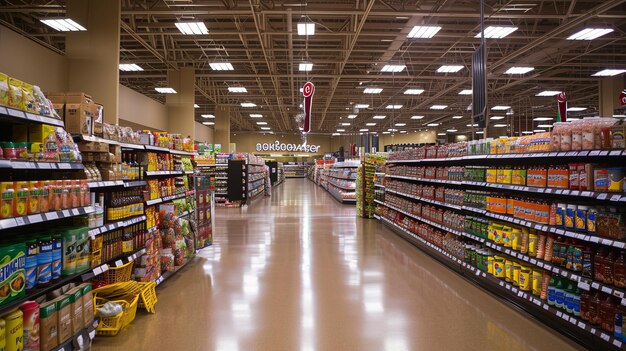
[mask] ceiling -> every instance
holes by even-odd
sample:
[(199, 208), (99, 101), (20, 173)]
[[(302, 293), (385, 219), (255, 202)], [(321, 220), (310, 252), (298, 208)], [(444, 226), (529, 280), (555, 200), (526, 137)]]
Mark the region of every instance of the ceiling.
[[(120, 72), (121, 83), (159, 101), (166, 99), (153, 88), (165, 85), (167, 69), (193, 66), (196, 70), (197, 120), (202, 121), (201, 114), (212, 113), (216, 105), (231, 105), (231, 131), (260, 130), (257, 121), (265, 121), (276, 132), (297, 131), (296, 115), (301, 112), (302, 95), (298, 90), (308, 80), (315, 84), (312, 133), (331, 133), (343, 128), (347, 134), (365, 128), (372, 131), (435, 129), (440, 132), (455, 128), (460, 133), (469, 131), (471, 96), (457, 94), (464, 89), (471, 89), (471, 58), (479, 43), (479, 0), (353, 0), (349, 1), (169, 0), (136, 1), (122, 0), (121, 63), (134, 63), (144, 68), (143, 72)], [(516, 132), (537, 129), (533, 117), (556, 116), (556, 97), (536, 97), (543, 90), (567, 91), (570, 106), (588, 107), (581, 115), (597, 115), (599, 79), (590, 75), (605, 68), (626, 68), (626, 0), (485, 0), (485, 25), (515, 26), (519, 29), (503, 39), (488, 39), (488, 106), (507, 105), (513, 109), (496, 113), (505, 117), (496, 123), (513, 124)], [(60, 17), (65, 11), (65, 1), (39, 0), (1, 0), (0, 22), (60, 52), (64, 51), (64, 35), (37, 21), (45, 17)], [(572, 41), (565, 38), (586, 27), (608, 27), (614, 32), (590, 41)], [(177, 21), (203, 21), (209, 30), (208, 35), (184, 35), (174, 26)], [(443, 28), (431, 39), (411, 39), (406, 36), (415, 25), (435, 25)], [(297, 35), (297, 23), (315, 22), (315, 36)], [(504, 74), (511, 66), (532, 66), (535, 70), (521, 75)], [(208, 64), (219, 61), (233, 64), (233, 71), (213, 71)], [(442, 64), (455, 64), (464, 66), (458, 73), (437, 73)], [(380, 72), (385, 64), (406, 65), (406, 69), (397, 73)], [(229, 93), (228, 86), (244, 86), (248, 93)], [(314, 63), (311, 72), (299, 72), (301, 62)], [(421, 95), (404, 95), (406, 88), (425, 89)], [(381, 94), (363, 94), (364, 88), (383, 88)], [(448, 105), (444, 111), (430, 110), (433, 104)], [(257, 108), (242, 108), (240, 102), (254, 102)], [(249, 118), (250, 113), (263, 114), (262, 120)], [(390, 110), (385, 107), (390, 104), (403, 105), (400, 109)], [(369, 104), (369, 108), (355, 109), (354, 104)], [(385, 115), (385, 119), (372, 119), (376, 115)], [(357, 114), (355, 119), (347, 119), (348, 114)], [(431, 123), (439, 123), (439, 127), (427, 127)], [(410, 116), (425, 116), (419, 120)]]

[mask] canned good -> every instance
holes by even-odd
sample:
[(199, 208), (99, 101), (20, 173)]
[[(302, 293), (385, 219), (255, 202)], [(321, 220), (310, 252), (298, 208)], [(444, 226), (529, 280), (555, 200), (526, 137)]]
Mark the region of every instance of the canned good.
[(17, 310), (5, 316), (6, 322), (6, 342), (5, 351), (19, 351), (23, 350), (23, 313), (21, 310)]

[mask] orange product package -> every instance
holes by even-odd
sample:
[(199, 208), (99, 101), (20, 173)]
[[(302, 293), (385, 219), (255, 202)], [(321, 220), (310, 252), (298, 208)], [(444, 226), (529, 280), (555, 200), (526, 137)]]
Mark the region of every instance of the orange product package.
[(554, 188), (559, 188), (563, 189), (569, 187), (569, 169), (565, 167), (557, 166), (551, 166), (548, 171), (547, 180), (547, 187)]
[(27, 215), (28, 211), (28, 200), (30, 195), (29, 190), (29, 186), (28, 181), (18, 181), (14, 183), (15, 197), (13, 211), (13, 216), (16, 217), (23, 216)]
[(40, 212), (40, 187), (41, 181), (29, 181), (29, 187), (28, 210), (28, 214), (35, 214)]

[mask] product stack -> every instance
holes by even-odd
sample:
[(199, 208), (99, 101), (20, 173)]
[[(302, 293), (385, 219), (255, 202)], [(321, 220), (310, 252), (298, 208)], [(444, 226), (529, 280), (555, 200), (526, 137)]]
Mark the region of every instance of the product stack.
[(304, 178), (307, 176), (307, 172), (308, 166), (306, 163), (302, 162), (286, 162), (284, 165), (285, 178)]
[(520, 137), (486, 139), (464, 143), (422, 147), (390, 153), (384, 178), (384, 194), (377, 194), (377, 216), (399, 234), (456, 271), (467, 276), (486, 289), (504, 298), (550, 326), (574, 336), (592, 349), (622, 347), (623, 314), (626, 309), (626, 195), (624, 184), (626, 153), (624, 149), (624, 125), (612, 118), (590, 118), (572, 122), (555, 124), (553, 132)]
[(374, 182), (374, 178), (376, 174), (383, 170), (386, 158), (385, 154), (366, 154), (365, 157), (364, 163), (358, 168), (356, 186), (357, 212), (361, 217), (368, 218), (373, 218), (376, 206), (374, 202), (376, 188)]
[(360, 165), (360, 161), (346, 161), (334, 163), (329, 169), (325, 169), (321, 171), (320, 181), (320, 185), (325, 189), (338, 201), (345, 204), (356, 204), (356, 180), (357, 170)]

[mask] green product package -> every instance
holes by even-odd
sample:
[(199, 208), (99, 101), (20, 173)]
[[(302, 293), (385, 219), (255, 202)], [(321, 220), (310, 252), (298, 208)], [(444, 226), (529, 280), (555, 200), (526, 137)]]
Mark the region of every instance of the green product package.
[(78, 260), (76, 249), (77, 242), (76, 231), (75, 229), (66, 229), (61, 233), (62, 241), (62, 249), (63, 253), (62, 258), (62, 275), (65, 276), (72, 275), (76, 273), (77, 260)]
[(88, 227), (81, 227), (75, 229), (77, 243), (75, 248), (77, 257), (76, 264), (76, 273), (84, 271), (90, 268), (90, 262), (89, 258), (90, 254), (90, 249), (89, 240)]
[(5, 304), (18, 299), (25, 295), (25, 276), (26, 250), (25, 243), (6, 243), (0, 243), (0, 305)]

